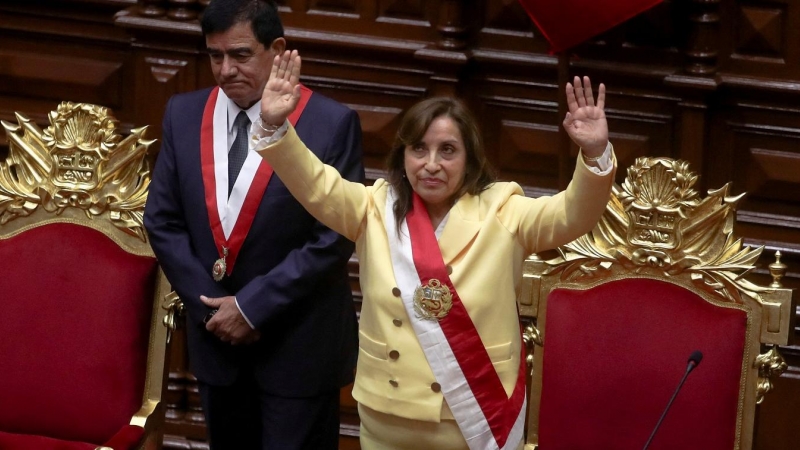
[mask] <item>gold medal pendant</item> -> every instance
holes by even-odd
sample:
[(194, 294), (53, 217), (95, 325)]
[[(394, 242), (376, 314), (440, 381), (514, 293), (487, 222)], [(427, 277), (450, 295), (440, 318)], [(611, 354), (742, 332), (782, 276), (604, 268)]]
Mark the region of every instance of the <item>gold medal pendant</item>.
[(218, 282), (222, 280), (226, 273), (227, 267), (226, 260), (228, 253), (228, 249), (225, 247), (223, 247), (223, 256), (215, 261), (212, 267), (212, 275), (214, 280)]
[(427, 320), (438, 320), (446, 316), (449, 312), (452, 306), (452, 295), (448, 287), (444, 285), (437, 279), (430, 279), (426, 285), (422, 285), (416, 288), (413, 299), (415, 313), (420, 319)]

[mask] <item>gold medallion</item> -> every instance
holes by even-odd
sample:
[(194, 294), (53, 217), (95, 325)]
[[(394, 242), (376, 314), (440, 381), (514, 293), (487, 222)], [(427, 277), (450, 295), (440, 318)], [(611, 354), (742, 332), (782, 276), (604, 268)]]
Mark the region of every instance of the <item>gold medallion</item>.
[(438, 279), (430, 279), (426, 285), (422, 285), (416, 288), (413, 299), (414, 301), (414, 309), (416, 314), (420, 319), (427, 320), (437, 320), (446, 316), (452, 307), (452, 295), (449, 288), (441, 283)]
[(223, 247), (223, 256), (215, 261), (212, 267), (212, 275), (214, 280), (218, 282), (222, 280), (226, 273), (227, 267), (226, 260), (228, 253), (228, 249), (225, 247)]

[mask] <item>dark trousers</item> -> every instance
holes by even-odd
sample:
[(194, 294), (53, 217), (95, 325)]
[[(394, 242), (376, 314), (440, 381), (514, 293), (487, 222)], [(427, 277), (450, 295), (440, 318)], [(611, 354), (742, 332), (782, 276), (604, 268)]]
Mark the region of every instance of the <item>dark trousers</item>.
[(206, 420), (207, 429), (211, 450), (336, 450), (338, 446), (339, 424), (339, 390), (327, 392), (315, 397), (289, 398), (266, 394), (258, 386), (251, 372), (243, 369), (238, 380), (232, 386), (214, 386), (198, 383)]

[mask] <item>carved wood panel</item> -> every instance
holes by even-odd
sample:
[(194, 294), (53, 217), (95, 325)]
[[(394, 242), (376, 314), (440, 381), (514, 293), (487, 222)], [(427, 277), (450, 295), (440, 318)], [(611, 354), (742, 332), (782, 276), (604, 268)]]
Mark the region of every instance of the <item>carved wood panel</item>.
[[(197, 69), (198, 63), (196, 58), (164, 52), (144, 51), (135, 52), (136, 77), (135, 90), (138, 98), (149, 98), (149, 102), (136, 102), (136, 116), (141, 118), (145, 123), (149, 123), (156, 134), (161, 135), (161, 121), (167, 101), (173, 95), (178, 92), (186, 92), (197, 89)], [(204, 65), (202, 70), (208, 70)]]
[[(727, 2), (726, 12), (730, 17), (729, 33), (723, 34), (724, 54), (723, 64), (725, 68), (741, 76), (758, 79), (769, 73), (767, 77), (776, 80), (796, 79), (800, 74), (800, 29), (796, 25), (800, 19), (800, 4), (790, 0), (781, 0), (771, 1), (755, 0), (753, 1)], [(795, 93), (797, 87), (790, 87)]]

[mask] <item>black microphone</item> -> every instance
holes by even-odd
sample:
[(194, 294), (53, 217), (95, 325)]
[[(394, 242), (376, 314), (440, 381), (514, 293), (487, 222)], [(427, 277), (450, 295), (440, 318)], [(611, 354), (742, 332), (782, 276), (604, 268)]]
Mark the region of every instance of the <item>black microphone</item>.
[(658, 421), (643, 449), (646, 450), (650, 444), (672, 404), (690, 372), (699, 365), (702, 360), (703, 356), (702, 352), (698, 350), (694, 350), (691, 354), (688, 360), (688, 363), (686, 371), (672, 396)]

